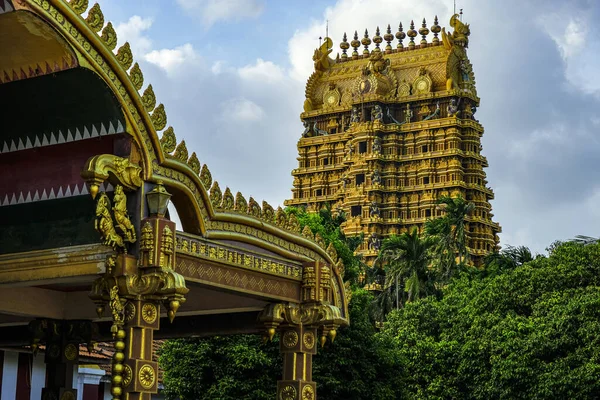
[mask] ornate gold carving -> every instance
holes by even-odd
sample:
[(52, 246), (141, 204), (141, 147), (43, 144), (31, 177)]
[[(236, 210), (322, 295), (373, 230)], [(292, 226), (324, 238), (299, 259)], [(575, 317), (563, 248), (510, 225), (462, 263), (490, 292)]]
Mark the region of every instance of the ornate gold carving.
[(142, 306), (141, 313), (142, 318), (147, 324), (152, 324), (156, 321), (158, 313), (157, 309), (155, 305), (151, 303), (146, 303)]
[(153, 367), (148, 364), (144, 364), (140, 369), (138, 375), (138, 379), (141, 386), (145, 389), (150, 389), (154, 386), (156, 378), (156, 373)]
[(306, 224), (301, 233), (303, 237), (308, 238), (306, 239), (314, 240), (314, 236), (312, 232), (312, 231), (308, 225), (307, 226)]
[(104, 17), (102, 12), (98, 3), (95, 3), (89, 11), (87, 16), (86, 21), (89, 27), (95, 32), (99, 32), (102, 28), (104, 24)]
[(294, 213), (290, 213), (286, 227), (293, 232), (300, 233), (300, 224), (295, 214)]
[(232, 193), (228, 187), (227, 186), (225, 192), (223, 196), (223, 200), (221, 206), (224, 210), (233, 210), (235, 205), (235, 201), (233, 196)]
[(235, 201), (235, 205), (234, 209), (239, 212), (246, 213), (248, 209), (248, 206), (247, 202), (241, 192), (237, 192), (236, 194)]
[(285, 213), (281, 207), (278, 207), (276, 213), (275, 218), (275, 222), (278, 227), (282, 228), (286, 228), (287, 224), (287, 219)]
[(130, 68), (133, 61), (133, 57), (132, 55), (130, 46), (128, 42), (125, 43), (125, 44), (120, 47), (117, 51), (116, 57), (119, 63), (120, 63), (124, 70), (128, 70)]
[(295, 347), (298, 343), (299, 338), (297, 332), (292, 330), (290, 331), (286, 331), (283, 336), (282, 340), (283, 340), (284, 347), (285, 346), (289, 348)]
[(128, 364), (125, 364), (124, 367), (122, 375), (122, 380), (124, 388), (125, 387), (129, 386), (132, 380), (133, 374), (133, 372), (131, 368)]
[(167, 121), (167, 117), (165, 109), (163, 104), (161, 102), (155, 109), (151, 115), (151, 119), (155, 129), (159, 131), (165, 128)]
[(253, 197), (249, 197), (248, 208), (248, 214), (249, 214), (257, 218), (260, 218), (262, 214), (262, 211), (259, 204), (255, 201)]
[(185, 140), (182, 140), (176, 148), (174, 153), (173, 156), (180, 161), (184, 163), (186, 163), (189, 155), (188, 154), (187, 146), (186, 145)]
[(65, 346), (64, 351), (64, 355), (67, 360), (71, 361), (75, 360), (78, 354), (78, 348), (73, 343), (69, 343)]
[(316, 291), (317, 287), (317, 276), (316, 269), (314, 265), (304, 265), (302, 273), (302, 301), (317, 301), (317, 295)]
[(131, 190), (137, 189), (142, 185), (141, 172), (142, 170), (140, 166), (131, 162), (127, 159), (110, 154), (102, 154), (90, 158), (87, 162), (81, 174), (82, 178), (89, 184), (91, 197), (95, 198), (100, 185), (111, 176), (117, 179), (115, 183), (122, 185)]
[(160, 141), (162, 148), (165, 153), (172, 153), (175, 149), (177, 144), (175, 135), (174, 130), (172, 127), (168, 127), (163, 133), (162, 137), (161, 137)]
[(306, 349), (310, 350), (314, 348), (316, 338), (312, 332), (305, 332), (303, 335), (303, 343)]
[(333, 43), (330, 38), (326, 37), (323, 44), (319, 48), (314, 51), (313, 58), (315, 71), (319, 71), (323, 72), (329, 70), (334, 63), (335, 65), (335, 60), (329, 58), (329, 55), (332, 51), (332, 47)]
[(326, 250), (327, 253), (331, 258), (333, 262), (336, 262), (338, 258), (337, 252), (334, 246), (333, 245), (333, 241), (332, 243), (331, 241)]
[(124, 312), (124, 322), (126, 323), (132, 321), (136, 314), (136, 309), (135, 305), (131, 302), (127, 301), (125, 305)]
[(136, 62), (129, 72), (129, 76), (132, 83), (137, 90), (139, 90), (142, 88), (144, 79), (143, 74), (140, 68), (138, 63)]
[(329, 89), (327, 90), (323, 96), (323, 104), (324, 108), (333, 108), (338, 106), (340, 101), (341, 96), (338, 88), (332, 83), (329, 84)]
[[(150, 84), (145, 90), (143, 94), (141, 99), (144, 106), (145, 110), (149, 113), (154, 110), (154, 109), (156, 105), (156, 99), (155, 94), (154, 94), (152, 85)], [(164, 138), (164, 135), (166, 132), (162, 134)]]
[(173, 248), (174, 244), (173, 233), (171, 229), (166, 225), (163, 230), (162, 235), (161, 249), (160, 262), (160, 266), (164, 268), (172, 268), (173, 254)]
[(88, 0), (69, 0), (69, 4), (74, 11), (78, 14), (81, 14), (87, 10), (88, 6)]
[(201, 171), (200, 175), (200, 179), (205, 188), (208, 189), (211, 185), (212, 181), (212, 177), (210, 172), (206, 164), (204, 164)]
[(107, 24), (102, 31), (101, 38), (104, 42), (107, 48), (111, 50), (112, 50), (116, 47), (117, 41), (117, 36), (115, 31), (111, 22), (108, 22)]
[(140, 250), (140, 264), (144, 266), (149, 266), (152, 262), (154, 258), (154, 233), (153, 228), (150, 222), (146, 222), (143, 227), (141, 231)]
[(414, 94), (418, 94), (416, 95), (430, 93), (432, 84), (432, 80), (428, 73), (424, 68), (420, 68), (419, 72), (419, 76), (415, 79), (412, 86)]
[(110, 201), (107, 195), (102, 191), (96, 205), (96, 213), (95, 228), (101, 235), (102, 243), (115, 249), (119, 248), (125, 249), (125, 245), (122, 237), (116, 232), (110, 211), (111, 207)]
[(124, 306), (119, 296), (119, 288), (115, 284), (110, 290), (110, 297), (109, 306), (112, 314), (113, 324), (111, 330), (113, 337), (118, 333), (119, 327), (123, 326), (124, 320)]
[(125, 194), (121, 185), (116, 185), (113, 200), (113, 211), (116, 223), (120, 230), (124, 233), (126, 242), (127, 241), (133, 244), (136, 240), (136, 236), (135, 229), (129, 218), (127, 211), (127, 199)]
[(450, 20), (450, 26), (454, 27), (454, 32), (448, 35), (445, 31), (445, 28), (442, 28), (442, 38), (445, 49), (451, 49), (455, 44), (461, 47), (468, 48), (468, 38), (470, 35), (470, 28), (469, 24), (465, 24), (460, 20), (460, 16), (458, 14), (454, 14)]
[(302, 400), (313, 400), (315, 399), (315, 395), (314, 390), (311, 385), (307, 385), (309, 384), (305, 385), (304, 386), (302, 390)]
[(318, 231), (315, 235), (315, 241), (320, 247), (324, 249), (326, 248), (325, 241)]
[(219, 208), (221, 205), (223, 198), (223, 196), (219, 186), (218, 182), (215, 181), (211, 187), (209, 196), (211, 203), (214, 208)]
[(263, 214), (263, 218), (267, 221), (271, 223), (274, 223), (274, 217), (275, 213), (273, 207), (265, 201), (263, 200), (262, 204)]
[[(247, 292), (258, 293), (267, 296), (272, 295), (290, 301), (298, 301), (298, 279), (300, 275), (300, 267), (292, 266), (233, 251), (226, 252), (228, 262), (218, 258), (217, 248), (212, 257), (204, 253), (197, 255), (189, 254), (185, 255), (178, 253), (176, 271), (187, 278), (200, 280), (204, 282), (215, 283), (221, 287), (226, 286)], [(254, 271), (265, 271), (277, 276), (272, 276), (268, 274), (257, 275), (247, 269)], [(212, 259), (221, 261), (214, 264), (205, 262)], [(290, 279), (280, 279), (281, 275)], [(207, 248), (204, 252), (208, 252), (211, 248)], [(228, 260), (231, 255), (231, 261)]]
[(287, 385), (281, 389), (280, 394), (279, 396), (280, 400), (297, 400), (297, 391), (295, 387), (291, 385)]
[(200, 174), (200, 163), (195, 152), (193, 152), (187, 162), (188, 166), (193, 170), (196, 175)]

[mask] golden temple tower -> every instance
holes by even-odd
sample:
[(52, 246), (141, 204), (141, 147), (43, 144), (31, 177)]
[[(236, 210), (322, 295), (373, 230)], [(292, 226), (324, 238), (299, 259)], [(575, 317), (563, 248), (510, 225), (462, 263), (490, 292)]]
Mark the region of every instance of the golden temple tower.
[[(340, 46), (342, 53), (335, 60), (331, 59), (332, 41), (328, 37), (313, 56), (315, 71), (307, 81), (304, 111), (301, 116), (305, 129), (298, 143), (299, 167), (293, 170), (293, 197), (284, 203), (288, 206), (305, 206), (315, 211), (328, 202), (335, 211), (343, 211), (347, 217), (342, 229), (347, 236), (364, 235), (365, 239), (359, 249), (369, 263), (376, 257), (382, 238), (418, 227), (420, 231), (428, 219), (441, 215), (443, 211), (435, 206), (439, 196), (461, 196), (476, 205), (474, 212), (467, 217), (468, 251), (475, 262), (498, 246), (500, 225), (493, 222), (490, 201), (494, 198), (483, 168), (489, 165), (482, 154), (480, 140), (484, 130), (474, 115), (479, 104), (472, 67), (466, 52), (470, 33), (469, 26), (454, 15), (449, 22), (454, 32), (448, 33), (438, 25), (438, 18), (429, 29), (424, 19), (418, 30), (412, 21), (409, 30), (404, 33), (402, 23), (394, 36), (389, 25), (383, 37), (378, 27), (372, 39), (366, 30), (360, 41), (357, 32), (349, 43), (345, 33)], [(395, 49), (392, 44), (394, 37), (398, 40)], [(430, 31), (434, 36), (428, 42)]]

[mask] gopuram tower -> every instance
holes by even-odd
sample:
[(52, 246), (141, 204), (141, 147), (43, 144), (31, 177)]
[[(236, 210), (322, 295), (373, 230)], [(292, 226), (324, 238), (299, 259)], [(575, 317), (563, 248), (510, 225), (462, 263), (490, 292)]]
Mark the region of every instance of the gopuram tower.
[(494, 196), (483, 169), (489, 165), (482, 154), (481, 139), (484, 129), (474, 115), (479, 104), (472, 67), (466, 53), (470, 33), (469, 26), (454, 15), (449, 22), (454, 31), (448, 33), (438, 25), (438, 19), (428, 28), (425, 21), (416, 29), (413, 21), (406, 33), (401, 24), (394, 36), (389, 25), (382, 36), (378, 27), (372, 39), (366, 30), (361, 40), (356, 31), (350, 43), (345, 33), (340, 46), (342, 52), (335, 60), (329, 57), (333, 43), (328, 37), (313, 55), (315, 72), (308, 79), (302, 119), (305, 129), (298, 143), (299, 167), (293, 170), (293, 197), (284, 203), (288, 206), (306, 206), (309, 211), (317, 211), (328, 202), (336, 212), (343, 211), (347, 217), (342, 229), (347, 236), (364, 235), (365, 239), (358, 250), (370, 264), (376, 256), (382, 239), (390, 235), (405, 232), (415, 227), (422, 230), (426, 220), (443, 214), (435, 203), (440, 196), (462, 197), (476, 205), (475, 211), (467, 218), (468, 251), (475, 262), (498, 246), (499, 223), (493, 222), (490, 201)]

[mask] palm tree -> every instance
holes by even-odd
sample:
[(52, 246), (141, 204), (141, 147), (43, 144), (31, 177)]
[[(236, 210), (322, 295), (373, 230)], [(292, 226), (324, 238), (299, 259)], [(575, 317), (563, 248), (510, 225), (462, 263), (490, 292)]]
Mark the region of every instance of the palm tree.
[(529, 248), (525, 246), (512, 246), (508, 245), (506, 248), (499, 252), (490, 253), (485, 257), (484, 262), (486, 274), (489, 276), (495, 276), (505, 271), (515, 269), (515, 268), (533, 260), (534, 256)]
[(428, 274), (429, 274), (428, 267), (431, 260), (431, 249), (434, 243), (431, 238), (427, 238), (421, 239), (416, 228), (409, 233), (404, 233), (398, 236), (394, 235), (388, 238), (383, 242), (377, 259), (374, 265), (381, 265), (385, 266), (386, 274), (386, 281), (384, 287), (384, 292), (390, 292), (390, 288), (394, 290), (396, 295), (396, 308), (399, 308), (400, 302), (400, 294), (399, 294), (401, 283), (404, 283), (404, 291), (407, 295), (407, 301), (412, 301), (420, 297), (428, 292), (429, 279)]
[(462, 264), (463, 260), (467, 256), (466, 249), (466, 242), (465, 219), (476, 208), (472, 202), (468, 202), (461, 196), (453, 198), (445, 196), (439, 199), (437, 203), (442, 210), (446, 213), (442, 218), (443, 223), (439, 223), (438, 230), (445, 224), (445, 228), (438, 233), (449, 235), (447, 242), (452, 243), (458, 254), (459, 260), (459, 264)]
[(577, 235), (574, 237), (576, 238), (569, 240), (573, 242), (582, 244), (587, 246), (588, 245), (594, 244), (599, 242), (600, 240), (600, 239), (597, 238), (584, 235)]

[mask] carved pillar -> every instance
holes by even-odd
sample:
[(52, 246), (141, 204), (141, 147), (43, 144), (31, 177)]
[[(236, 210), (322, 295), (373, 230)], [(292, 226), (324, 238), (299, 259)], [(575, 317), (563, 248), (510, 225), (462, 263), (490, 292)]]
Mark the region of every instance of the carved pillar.
[(42, 399), (73, 400), (77, 399), (77, 391), (74, 387), (73, 377), (74, 369), (78, 364), (79, 348), (80, 343), (87, 343), (89, 348), (94, 347), (92, 337), (97, 331), (96, 325), (89, 321), (67, 321), (43, 319), (31, 321), (29, 328), (33, 335), (32, 349), (35, 356), (41, 344), (45, 345), (45, 352), (44, 361), (47, 365), (46, 369), (47, 373), (46, 385), (42, 390)]
[[(172, 322), (181, 303), (185, 301), (185, 294), (189, 291), (186, 287), (184, 278), (172, 270), (175, 264), (175, 223), (164, 217), (170, 195), (160, 182), (155, 189), (147, 194), (149, 217), (142, 219), (139, 240), (139, 257), (126, 253), (128, 245), (116, 230), (101, 229), (102, 226), (109, 226), (112, 219), (104, 210), (97, 211), (98, 219), (105, 219), (96, 225), (106, 241), (113, 234), (117, 235), (113, 241), (118, 254), (108, 258), (106, 273), (95, 281), (90, 296), (97, 304), (97, 311), (102, 315), (107, 302), (113, 317), (113, 325), (111, 330), (115, 339), (115, 353), (113, 357), (113, 368), (111, 392), (114, 399), (139, 400), (150, 400), (152, 394), (158, 391), (158, 364), (152, 360), (153, 332), (159, 329), (161, 304), (165, 306), (169, 318)], [(114, 218), (122, 221), (119, 225), (124, 234), (128, 233), (121, 227), (129, 226), (125, 218), (127, 211), (114, 207)], [(101, 192), (98, 202), (106, 195)], [(130, 236), (135, 242), (135, 234)]]
[(320, 333), (320, 342), (323, 347), (328, 337), (332, 342), (335, 338), (338, 326), (347, 325), (348, 321), (342, 318), (340, 309), (332, 305), (331, 280), (331, 270), (328, 265), (320, 262), (305, 263), (303, 267), (302, 300), (301, 304), (270, 304), (264, 309), (259, 318), (267, 329), (267, 335), (271, 340), (276, 331), (280, 330), (280, 351), (284, 360), (282, 380), (278, 381), (277, 390), (277, 400), (311, 400), (316, 399), (316, 385), (312, 378), (312, 358), (317, 352), (317, 338)]
[(286, 326), (281, 329), (280, 351), (283, 356), (283, 375), (282, 380), (278, 381), (277, 390), (280, 399), (285, 400), (294, 400), (298, 399), (307, 400), (311, 400), (315, 398), (316, 392), (316, 384), (312, 380), (312, 358), (317, 352), (316, 339), (317, 329), (312, 327), (306, 327), (302, 325), (296, 326)]

